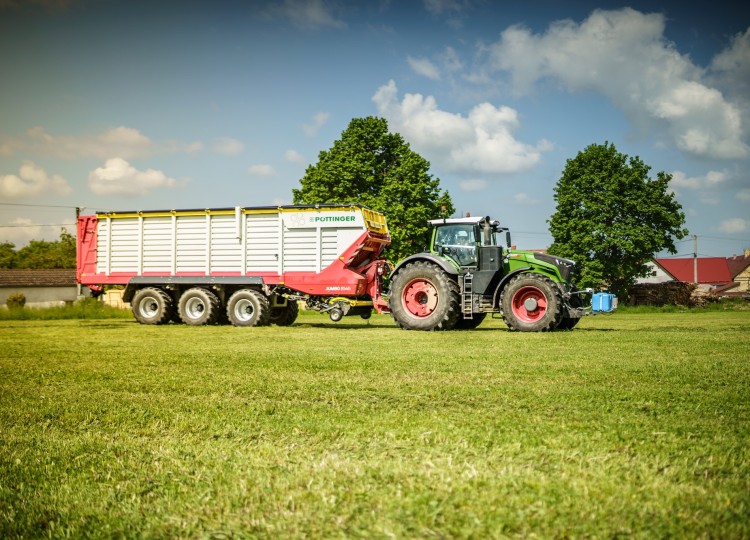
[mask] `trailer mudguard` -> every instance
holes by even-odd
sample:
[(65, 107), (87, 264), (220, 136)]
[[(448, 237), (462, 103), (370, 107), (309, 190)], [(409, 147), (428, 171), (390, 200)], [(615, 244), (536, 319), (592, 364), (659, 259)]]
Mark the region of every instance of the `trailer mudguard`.
[(254, 287), (261, 288), (265, 285), (262, 277), (252, 276), (194, 276), (190, 277), (184, 276), (137, 276), (130, 279), (123, 292), (123, 301), (130, 302), (137, 291), (147, 286), (163, 287), (168, 285), (181, 286), (183, 287), (194, 286), (229, 285), (247, 287)]

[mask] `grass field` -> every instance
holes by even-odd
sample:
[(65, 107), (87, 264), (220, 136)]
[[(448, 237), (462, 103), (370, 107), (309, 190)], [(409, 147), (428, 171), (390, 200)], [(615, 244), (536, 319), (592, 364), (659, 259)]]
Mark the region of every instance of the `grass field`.
[(515, 334), (489, 319), (477, 331), (426, 333), (399, 331), (387, 317), (345, 319), (336, 326), (320, 315), (304, 313), (291, 328), (148, 327), (126, 319), (0, 321), (0, 537), (250, 538), (400, 538), (611, 537), (750, 538), (750, 311), (673, 313), (627, 313), (584, 319), (573, 333)]

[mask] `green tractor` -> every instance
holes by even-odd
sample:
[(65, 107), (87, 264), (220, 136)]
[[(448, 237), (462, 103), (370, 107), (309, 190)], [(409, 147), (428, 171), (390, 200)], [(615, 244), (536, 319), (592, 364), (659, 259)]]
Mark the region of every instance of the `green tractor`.
[[(511, 331), (539, 332), (572, 329), (585, 313), (581, 295), (592, 291), (578, 291), (569, 279), (575, 266), (573, 261), (543, 253), (510, 249), (510, 232), (487, 216), (430, 220), (431, 240), (429, 251), (411, 256), (400, 262), (391, 273), (389, 296), (389, 308), (395, 321), (401, 328), (415, 330), (473, 329), (480, 325), (488, 313), (499, 313)], [(501, 233), (505, 233), (506, 247), (500, 246)]]

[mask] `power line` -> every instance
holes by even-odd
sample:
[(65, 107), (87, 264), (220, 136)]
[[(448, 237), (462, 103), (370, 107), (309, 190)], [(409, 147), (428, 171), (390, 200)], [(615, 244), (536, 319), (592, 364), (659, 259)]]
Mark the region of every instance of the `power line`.
[(84, 207), (73, 206), (59, 205), (32, 204), (18, 203), (0, 203), (0, 205), (7, 206), (29, 207), (52, 208), (77, 209), (83, 209)]
[(4, 225), (0, 225), (0, 228), (20, 228), (41, 227), (55, 227), (70, 226), (72, 227), (76, 225), (75, 223), (64, 223), (60, 224), (26, 224)]

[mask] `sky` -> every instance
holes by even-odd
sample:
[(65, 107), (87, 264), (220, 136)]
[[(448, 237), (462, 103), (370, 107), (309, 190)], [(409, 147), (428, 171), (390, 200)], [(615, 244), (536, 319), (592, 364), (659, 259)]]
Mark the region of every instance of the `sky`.
[[(30, 240), (57, 240), (62, 225), (73, 232), (76, 212), (211, 208), (289, 204), (307, 167), (336, 141), (352, 119), (379, 115), (431, 164), (430, 172), (451, 195), (458, 214), (489, 215), (512, 229), (514, 244), (523, 249), (546, 248), (551, 242), (547, 221), (555, 211), (554, 188), (568, 161), (591, 144), (612, 143), (621, 152), (673, 177), (671, 183), (701, 256), (731, 256), (750, 246), (750, 7), (734, 1), (573, 1), (415, 0), (411, 1), (281, 0), (276, 1), (0, 0), (0, 240), (23, 246)], [(677, 242), (678, 255), (693, 256), (693, 237)]]

